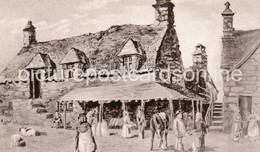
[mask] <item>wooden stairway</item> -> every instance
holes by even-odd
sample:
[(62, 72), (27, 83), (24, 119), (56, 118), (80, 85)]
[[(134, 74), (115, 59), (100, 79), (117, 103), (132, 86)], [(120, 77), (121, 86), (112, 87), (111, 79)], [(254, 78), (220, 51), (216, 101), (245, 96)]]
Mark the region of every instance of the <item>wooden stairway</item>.
[(223, 103), (214, 103), (213, 111), (213, 115), (211, 125), (209, 128), (209, 130), (214, 131), (223, 131), (224, 129), (223, 125), (224, 121), (223, 122), (224, 116), (224, 110)]

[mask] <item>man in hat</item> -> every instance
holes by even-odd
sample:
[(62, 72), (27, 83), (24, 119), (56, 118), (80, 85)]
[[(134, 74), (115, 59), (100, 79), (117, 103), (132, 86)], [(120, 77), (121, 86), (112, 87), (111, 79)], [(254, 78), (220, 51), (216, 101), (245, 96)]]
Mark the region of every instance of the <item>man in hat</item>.
[(202, 117), (198, 118), (197, 127), (198, 128), (190, 132), (191, 135), (193, 132), (199, 132), (199, 143), (200, 145), (199, 144), (200, 149), (199, 152), (204, 152), (205, 150), (205, 137), (207, 133), (208, 127), (210, 126), (206, 125), (206, 124), (203, 118)]
[(183, 139), (184, 135), (185, 137), (187, 133), (186, 132), (184, 123), (182, 119), (183, 116), (181, 111), (178, 110), (175, 115), (174, 123), (172, 124), (175, 126), (173, 126), (176, 137), (175, 149), (178, 151), (184, 151)]

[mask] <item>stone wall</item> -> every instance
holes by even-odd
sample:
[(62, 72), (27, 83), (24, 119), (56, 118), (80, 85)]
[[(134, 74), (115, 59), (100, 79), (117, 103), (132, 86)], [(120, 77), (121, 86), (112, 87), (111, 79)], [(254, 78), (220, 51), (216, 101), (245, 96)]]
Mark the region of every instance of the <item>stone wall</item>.
[(16, 98), (23, 99), (28, 98), (30, 97), (29, 88), (29, 83), (25, 82), (20, 82), (16, 83), (12, 83), (2, 84), (0, 86), (0, 93), (2, 97), (3, 95), (4, 101), (7, 99), (11, 99)]
[(224, 120), (225, 120), (224, 124), (225, 130), (230, 130), (232, 124), (230, 120), (232, 120), (235, 107), (238, 107), (238, 102), (239, 96), (252, 96), (252, 107), (257, 107), (260, 103), (260, 53), (260, 49), (258, 49), (240, 69), (242, 73), (242, 80), (237, 82), (232, 80), (228, 81), (224, 77), (224, 99), (225, 105), (224, 112), (225, 110), (224, 116)]
[[(156, 64), (156, 70), (165, 70), (169, 68), (171, 71), (172, 73), (172, 70), (178, 70), (180, 71), (179, 74), (182, 74), (184, 69), (183, 62), (181, 58), (181, 52), (179, 49), (179, 42), (178, 38), (177, 33), (174, 27), (169, 25), (167, 29), (166, 33), (164, 37), (161, 45), (158, 52), (157, 51)], [(166, 83), (171, 84), (174, 83), (176, 83), (180, 85), (180, 86), (184, 86), (184, 81), (172, 82), (172, 79), (173, 75), (168, 75), (167, 73), (163, 73), (163, 76), (165, 80), (169, 80)], [(160, 79), (159, 75), (159, 71), (156, 71), (156, 78), (158, 82), (162, 82), (165, 83), (165, 82)]]
[(40, 100), (22, 99), (15, 99), (17, 100), (13, 100), (13, 118), (14, 122), (15, 122), (22, 125), (34, 125), (49, 126), (51, 122), (50, 119), (48, 122), (47, 120), (49, 113), (43, 112), (45, 113), (38, 113), (37, 109), (39, 108), (32, 106), (35, 104), (37, 104), (41, 102)]

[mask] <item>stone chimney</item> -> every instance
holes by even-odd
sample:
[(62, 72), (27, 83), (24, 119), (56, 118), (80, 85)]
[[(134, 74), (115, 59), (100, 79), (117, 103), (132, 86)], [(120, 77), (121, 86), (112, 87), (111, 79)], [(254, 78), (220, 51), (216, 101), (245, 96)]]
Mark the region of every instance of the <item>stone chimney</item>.
[(174, 23), (174, 14), (173, 9), (175, 5), (170, 1), (172, 0), (156, 0), (156, 4), (153, 5), (153, 6), (155, 9), (155, 24), (162, 24), (173, 25)]
[(232, 5), (228, 2), (225, 3), (226, 9), (222, 12), (223, 20), (223, 37), (226, 38), (230, 37), (232, 36), (235, 29), (233, 27), (233, 17), (235, 13), (234, 14), (230, 8), (230, 5)]
[(208, 57), (205, 50), (206, 50), (206, 47), (201, 44), (196, 44), (198, 45), (194, 48), (196, 48), (193, 54), (193, 67), (197, 69), (203, 69), (207, 70), (208, 61)]
[(23, 30), (24, 35), (23, 44), (24, 42), (24, 47), (27, 47), (31, 45), (32, 44), (36, 43), (36, 33), (35, 28), (32, 24), (32, 21), (28, 21), (27, 24)]

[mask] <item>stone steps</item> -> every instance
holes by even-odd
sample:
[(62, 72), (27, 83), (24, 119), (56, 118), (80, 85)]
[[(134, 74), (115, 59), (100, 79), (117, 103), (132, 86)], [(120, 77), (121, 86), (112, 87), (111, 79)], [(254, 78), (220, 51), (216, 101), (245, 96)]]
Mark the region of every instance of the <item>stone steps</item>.
[(223, 107), (216, 107), (212, 110), (216, 111), (220, 110), (223, 111)]
[(223, 114), (223, 111), (213, 111), (213, 114)]
[(212, 124), (209, 128), (209, 130), (214, 131), (223, 131), (224, 129), (223, 125), (224, 121), (223, 122), (224, 115), (223, 117), (224, 112), (223, 107), (223, 103), (214, 103), (213, 112)]
[(211, 131), (223, 131), (224, 129), (224, 127), (222, 126), (210, 126), (209, 129)]

